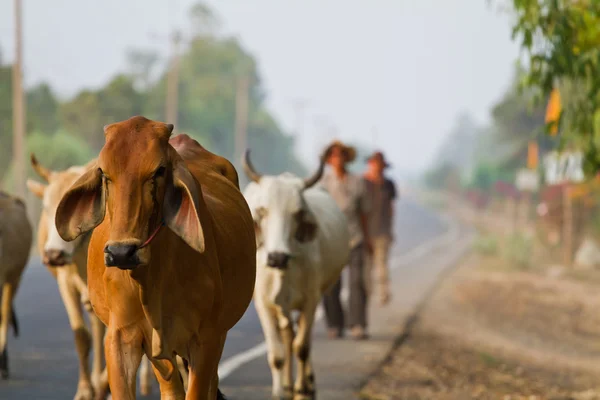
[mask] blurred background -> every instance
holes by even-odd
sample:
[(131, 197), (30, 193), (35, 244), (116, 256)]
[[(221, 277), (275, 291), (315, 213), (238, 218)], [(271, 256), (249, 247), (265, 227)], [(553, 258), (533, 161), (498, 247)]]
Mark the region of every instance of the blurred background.
[[(570, 355), (584, 353), (599, 357), (600, 321), (588, 318), (598, 298), (573, 299), (577, 306), (521, 309), (514, 305), (538, 301), (546, 295), (516, 301), (523, 292), (536, 294), (534, 286), (548, 278), (563, 277), (579, 284), (600, 281), (600, 191), (598, 187), (600, 114), (600, 3), (595, 1), (497, 0), (376, 0), (368, 1), (318, 0), (166, 0), (40, 1), (0, 1), (0, 188), (26, 198), (34, 226), (39, 216), (39, 201), (25, 189), (25, 177), (35, 177), (28, 158), (32, 151), (43, 165), (55, 170), (83, 164), (95, 157), (104, 144), (103, 125), (138, 115), (175, 124), (175, 131), (188, 133), (211, 151), (231, 159), (238, 168), (244, 148), (251, 148), (256, 168), (265, 173), (293, 172), (304, 176), (316, 168), (321, 150), (335, 138), (357, 147), (359, 156), (351, 169), (362, 174), (365, 156), (380, 149), (393, 166), (385, 172), (394, 179), (406, 204), (398, 209), (398, 238), (408, 241), (421, 228), (423, 237), (433, 236), (442, 224), (425, 222), (440, 214), (459, 220), (462, 225), (476, 228), (469, 267), (500, 273), (530, 274), (536, 283), (516, 291), (520, 284), (502, 274), (506, 286), (492, 287), (473, 282), (474, 288), (454, 287), (470, 316), (494, 314), (513, 321), (523, 345), (538, 341), (562, 315), (564, 323), (545, 349), (560, 343)], [(502, 308), (478, 295), (503, 292)], [(529, 377), (568, 388), (569, 381), (556, 381), (551, 375)], [(512, 364), (493, 361), (479, 357), (487, 369)], [(574, 290), (556, 286), (552, 299)], [(528, 323), (542, 314), (549, 318), (532, 327)], [(496, 333), (507, 327), (501, 322), (489, 325)], [(585, 323), (567, 318), (574, 309)], [(373, 392), (379, 394), (386, 383), (375, 382)]]
[[(413, 178), (439, 161), (439, 151), (446, 152), (444, 141), (456, 143), (456, 154), (446, 156), (473, 168), (475, 151), (470, 138), (497, 135), (521, 137), (502, 122), (512, 118), (509, 108), (517, 109), (519, 99), (514, 94), (515, 68), (518, 46), (510, 40), (510, 20), (494, 6), (478, 0), (467, 0), (455, 3), (434, 1), (376, 1), (366, 6), (360, 2), (328, 1), (277, 2), (266, 0), (251, 1), (133, 0), (126, 2), (111, 0), (90, 4), (69, 0), (50, 2), (23, 2), (23, 84), (26, 94), (26, 146), (28, 150), (48, 149), (39, 158), (53, 168), (79, 163), (96, 154), (104, 140), (100, 130), (103, 124), (139, 114), (175, 123), (178, 131), (191, 134), (212, 151), (234, 158), (235, 138), (236, 92), (247, 92), (247, 139), (261, 168), (273, 172), (289, 169), (298, 172), (317, 164), (317, 154), (330, 139), (340, 138), (357, 145), (363, 154), (375, 148), (386, 149), (398, 177)], [(8, 1), (0, 4), (0, 41), (2, 72), (1, 105), (2, 181), (11, 186), (11, 68), (15, 58), (15, 29), (13, 3)], [(169, 79), (176, 80), (175, 110), (168, 114)], [(507, 107), (494, 113), (500, 103)], [(521, 130), (532, 128), (524, 121)]]

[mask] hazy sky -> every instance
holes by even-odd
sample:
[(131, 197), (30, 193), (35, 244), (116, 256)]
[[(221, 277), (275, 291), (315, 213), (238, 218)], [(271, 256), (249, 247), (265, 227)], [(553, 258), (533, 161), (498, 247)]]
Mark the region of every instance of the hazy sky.
[[(208, 2), (222, 19), (224, 32), (239, 36), (246, 47), (258, 58), (260, 71), (268, 92), (268, 106), (285, 128), (291, 130), (297, 125), (293, 105), (294, 98), (309, 100), (304, 119), (304, 131), (300, 140), (300, 153), (309, 165), (316, 162), (315, 149), (329, 140), (323, 127), (325, 120), (337, 128), (336, 136), (345, 139), (356, 139), (385, 150), (396, 168), (414, 171), (431, 163), (434, 152), (460, 112), (467, 111), (481, 122), (487, 121), (489, 107), (500, 97), (510, 81), (518, 48), (510, 39), (510, 22), (508, 17), (491, 8), (486, 0), (213, 0)], [(82, 87), (97, 87), (107, 82), (114, 73), (125, 68), (125, 51), (131, 47), (155, 48), (166, 54), (166, 36), (172, 26), (189, 27), (185, 14), (194, 0), (113, 0), (91, 1), (69, 0), (24, 0), (25, 77), (27, 85), (47, 79), (61, 96), (70, 96)], [(13, 1), (0, 1), (0, 47), (5, 61), (13, 58)], [(161, 35), (164, 39), (151, 39), (150, 33)]]

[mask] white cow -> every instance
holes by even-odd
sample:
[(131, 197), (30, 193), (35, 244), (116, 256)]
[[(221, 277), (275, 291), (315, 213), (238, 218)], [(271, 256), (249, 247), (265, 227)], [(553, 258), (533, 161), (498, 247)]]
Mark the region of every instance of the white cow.
[[(322, 177), (324, 166), (323, 161), (314, 177), (305, 180), (288, 173), (275, 176), (262, 176), (253, 169), (247, 150), (244, 160), (244, 170), (252, 181), (243, 192), (250, 207), (255, 223), (257, 243), (257, 270), (254, 300), (268, 346), (268, 360), (272, 375), (272, 399), (313, 399), (316, 391), (310, 356), (312, 328), (317, 307), (323, 294), (339, 277), (349, 258), (349, 234), (346, 218), (326, 191), (313, 187)], [(297, 358), (297, 375), (292, 392), (292, 352)], [(298, 330), (295, 336), (291, 313), (294, 309), (299, 311)]]

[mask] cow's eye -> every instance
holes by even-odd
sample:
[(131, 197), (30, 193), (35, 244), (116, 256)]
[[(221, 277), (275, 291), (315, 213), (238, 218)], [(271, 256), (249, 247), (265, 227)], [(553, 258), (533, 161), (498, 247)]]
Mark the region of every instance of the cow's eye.
[(160, 166), (155, 172), (154, 174), (154, 178), (160, 177), (164, 176), (166, 169), (164, 166)]

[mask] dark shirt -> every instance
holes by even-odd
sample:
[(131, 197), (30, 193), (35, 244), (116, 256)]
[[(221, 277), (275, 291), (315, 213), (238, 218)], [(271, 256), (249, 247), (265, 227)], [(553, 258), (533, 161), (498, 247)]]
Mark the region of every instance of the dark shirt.
[(368, 215), (368, 220), (369, 236), (374, 237), (385, 236), (392, 237), (392, 229), (393, 225), (392, 216), (392, 202), (396, 199), (397, 195), (395, 184), (390, 179), (384, 178), (383, 182), (376, 183), (364, 178), (366, 193), (369, 198), (370, 208), (370, 212)]

